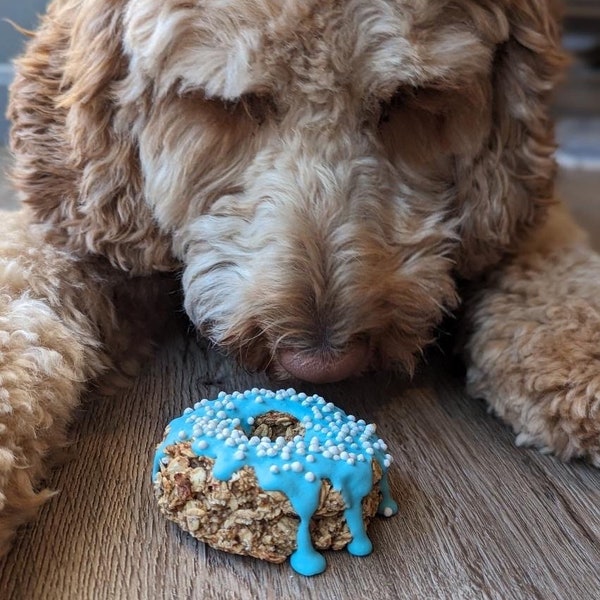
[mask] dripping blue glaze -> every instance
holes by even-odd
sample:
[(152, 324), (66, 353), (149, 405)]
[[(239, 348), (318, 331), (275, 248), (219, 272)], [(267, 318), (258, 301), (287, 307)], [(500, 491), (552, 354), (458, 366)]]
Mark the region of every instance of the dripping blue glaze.
[[(362, 500), (372, 489), (372, 459), (378, 460), (383, 472), (380, 488), (383, 496), (377, 511), (389, 517), (399, 509), (390, 494), (387, 472), (391, 459), (384, 442), (375, 436), (376, 427), (348, 415), (318, 395), (308, 396), (292, 389), (273, 391), (255, 388), (246, 392), (220, 393), (215, 400), (202, 400), (186, 410), (182, 416), (172, 421), (166, 429), (165, 438), (156, 450), (153, 472), (155, 478), (163, 461), (168, 459), (165, 452), (167, 446), (188, 440), (195, 455), (214, 458), (213, 476), (226, 482), (245, 465), (253, 468), (259, 484), (264, 490), (284, 492), (300, 519), (296, 542), (297, 548), (290, 560), (292, 567), (302, 575), (315, 575), (325, 570), (326, 560), (313, 548), (309, 528), (310, 520), (318, 506), (322, 479), (328, 479), (334, 489), (340, 492), (346, 505), (345, 516), (352, 538), (347, 548), (352, 555), (364, 556), (372, 552), (372, 545), (366, 533), (362, 516)], [(279, 411), (294, 416), (306, 431), (289, 442), (280, 437), (274, 440), (252, 436), (252, 425), (256, 418), (271, 411)]]

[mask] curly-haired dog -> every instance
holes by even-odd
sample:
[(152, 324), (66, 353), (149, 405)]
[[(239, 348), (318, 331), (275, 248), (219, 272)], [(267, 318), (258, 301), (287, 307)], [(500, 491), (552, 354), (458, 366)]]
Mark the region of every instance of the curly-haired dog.
[(518, 439), (566, 457), (584, 457), (600, 465), (600, 261), (553, 197), (553, 137), (547, 102), (563, 63), (556, 20), (548, 0), (54, 0), (18, 65), (11, 96), (13, 178), (25, 206), (20, 213), (4, 216), (0, 244), (0, 548), (6, 550), (13, 531), (49, 494), (37, 489), (48, 453), (64, 441), (65, 427), (86, 383), (115, 365), (123, 371), (133, 369), (140, 343), (135, 324), (154, 324), (166, 287), (181, 274), (187, 313), (199, 330), (251, 367), (316, 382), (335, 381), (372, 368), (411, 369), (445, 314), (459, 313), (470, 393), (483, 398), (518, 432)]

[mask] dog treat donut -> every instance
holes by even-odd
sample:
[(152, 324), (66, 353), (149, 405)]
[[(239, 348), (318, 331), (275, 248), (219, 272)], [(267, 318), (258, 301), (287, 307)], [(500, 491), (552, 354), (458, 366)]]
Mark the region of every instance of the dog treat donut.
[(315, 575), (325, 570), (325, 558), (316, 550), (347, 548), (351, 554), (362, 556), (372, 552), (372, 545), (366, 533), (366, 526), (376, 512), (389, 517), (397, 512), (397, 506), (390, 495), (387, 473), (391, 460), (386, 444), (375, 436), (376, 426), (353, 417), (317, 395), (309, 396), (291, 389), (274, 392), (255, 388), (242, 393), (220, 393), (215, 400), (202, 399), (167, 426), (163, 441), (158, 445), (154, 461), (153, 480), (160, 510), (192, 535), (218, 549), (253, 556), (273, 562), (283, 562), (289, 555), (292, 568), (303, 575)]

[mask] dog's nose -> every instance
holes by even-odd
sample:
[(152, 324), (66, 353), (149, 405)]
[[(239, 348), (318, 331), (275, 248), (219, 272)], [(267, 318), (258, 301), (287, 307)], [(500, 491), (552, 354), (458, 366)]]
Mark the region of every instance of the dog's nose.
[(316, 356), (305, 355), (290, 349), (281, 351), (278, 358), (281, 365), (286, 371), (296, 378), (316, 384), (338, 382), (353, 375), (357, 375), (367, 366), (369, 357), (369, 345), (363, 342), (354, 344), (342, 354), (334, 358), (329, 359)]

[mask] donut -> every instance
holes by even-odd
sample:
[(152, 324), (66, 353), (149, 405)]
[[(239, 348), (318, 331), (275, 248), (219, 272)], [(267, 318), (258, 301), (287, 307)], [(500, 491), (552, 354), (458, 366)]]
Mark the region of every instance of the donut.
[(218, 549), (253, 556), (274, 562), (283, 562), (289, 555), (292, 568), (302, 575), (315, 575), (326, 570), (326, 561), (318, 550), (346, 548), (352, 555), (363, 556), (372, 552), (372, 545), (365, 527), (376, 512), (389, 517), (399, 510), (390, 493), (387, 474), (392, 459), (383, 440), (376, 438), (376, 426), (350, 415), (318, 395), (309, 396), (291, 389), (274, 391), (255, 388), (244, 392), (220, 393), (215, 400), (202, 399), (169, 424), (155, 454), (153, 472), (154, 487), (160, 511), (195, 537)]

